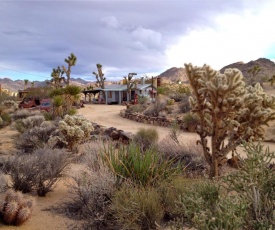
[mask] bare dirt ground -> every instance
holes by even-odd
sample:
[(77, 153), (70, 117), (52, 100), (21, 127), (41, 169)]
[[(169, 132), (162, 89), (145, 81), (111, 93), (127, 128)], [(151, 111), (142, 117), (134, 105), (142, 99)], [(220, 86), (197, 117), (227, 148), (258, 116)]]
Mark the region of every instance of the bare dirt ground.
[[(36, 200), (36, 207), (30, 220), (29, 220), (20, 227), (21, 230), (54, 230), (77, 229), (72, 227), (77, 222), (63, 215), (57, 213), (52, 210), (52, 207), (57, 208), (65, 202), (69, 200), (68, 188), (65, 185), (64, 181), (61, 181), (53, 192), (48, 193), (46, 197), (39, 197), (35, 196)], [(159, 127), (151, 125), (138, 123), (133, 121), (122, 118), (119, 114), (120, 110), (124, 109), (126, 106), (116, 105), (102, 105), (86, 104), (85, 107), (78, 110), (78, 114), (82, 115), (89, 120), (103, 126), (110, 127), (114, 127), (134, 134), (141, 128), (153, 127), (157, 129), (159, 134), (160, 140), (169, 135), (170, 129), (163, 127)], [(0, 157), (13, 154), (14, 152), (14, 142), (16, 139), (17, 132), (9, 127), (0, 130)], [(188, 133), (182, 132), (179, 138), (182, 142), (193, 145), (198, 138), (198, 135), (194, 133)], [(18, 229), (18, 227), (1, 225), (0, 223), (0, 229), (9, 230)], [(268, 143), (271, 149), (275, 151), (275, 144), (271, 143)]]

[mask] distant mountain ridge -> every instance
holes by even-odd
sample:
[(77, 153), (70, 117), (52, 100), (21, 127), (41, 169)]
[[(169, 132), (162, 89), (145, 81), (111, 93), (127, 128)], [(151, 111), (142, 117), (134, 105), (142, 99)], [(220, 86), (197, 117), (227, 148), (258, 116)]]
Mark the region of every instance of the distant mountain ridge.
[[(14, 81), (8, 78), (0, 78), (0, 83), (2, 88), (7, 89), (11, 92), (18, 92), (18, 90), (23, 90), (25, 86), (24, 80), (16, 80)], [(80, 78), (71, 78), (71, 84), (83, 87), (85, 87), (94, 82), (87, 81)], [(47, 81), (34, 81), (34, 86), (37, 87), (44, 87), (47, 85)], [(26, 88), (31, 87), (31, 81), (29, 81)]]
[(232, 68), (236, 68), (240, 70), (245, 78), (248, 78), (250, 75), (248, 71), (250, 69), (254, 67), (255, 66), (259, 66), (261, 69), (257, 76), (262, 77), (268, 77), (268, 78), (275, 74), (275, 63), (272, 61), (268, 59), (264, 58), (260, 58), (254, 61), (251, 61), (247, 63), (239, 62), (233, 63), (224, 67), (219, 71), (222, 73), (224, 73), (225, 69)]
[[(251, 75), (247, 71), (257, 65), (261, 68), (261, 70), (258, 75), (260, 77), (272, 77), (275, 73), (275, 63), (269, 59), (263, 58), (256, 59), (258, 60), (247, 62), (249, 63), (239, 62), (233, 63), (223, 67), (220, 71), (222, 74), (226, 68), (236, 68), (240, 70), (245, 78), (247, 78)], [(168, 69), (162, 73), (156, 76), (162, 78), (162, 82), (178, 82), (176, 81), (188, 82), (188, 79), (184, 67), (176, 68), (178, 67), (173, 67)], [(12, 92), (16, 92), (23, 89), (25, 85), (23, 80), (16, 80), (14, 81), (8, 78), (0, 78), (0, 83), (2, 86), (2, 88), (5, 88)], [(76, 85), (83, 87), (86, 87), (90, 85), (95, 85), (95, 81), (87, 81), (80, 78), (71, 78), (71, 84)], [(42, 87), (47, 85), (46, 81), (35, 81), (34, 84), (35, 87)], [(31, 82), (28, 82), (27, 87), (31, 87)], [(110, 85), (113, 82), (109, 82)]]

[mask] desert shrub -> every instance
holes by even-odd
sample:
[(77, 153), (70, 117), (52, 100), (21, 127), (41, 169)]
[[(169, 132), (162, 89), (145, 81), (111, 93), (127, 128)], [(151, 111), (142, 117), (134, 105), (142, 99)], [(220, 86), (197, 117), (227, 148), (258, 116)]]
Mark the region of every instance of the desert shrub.
[(187, 188), (190, 184), (194, 182), (193, 178), (192, 180), (188, 179), (181, 175), (175, 177), (168, 181), (164, 181), (163, 183), (157, 184), (159, 185), (155, 188), (158, 192), (161, 198), (161, 203), (163, 207), (165, 214), (164, 218), (166, 222), (173, 220), (178, 217), (177, 216), (175, 210), (176, 206), (176, 202), (182, 194), (184, 194)]
[(7, 162), (8, 166), (7, 174), (11, 177), (12, 188), (17, 191), (22, 191), (23, 193), (27, 193), (32, 191), (36, 191), (39, 196), (45, 196), (49, 192), (53, 190), (55, 186), (58, 181), (62, 176), (69, 163), (69, 159), (68, 155), (64, 150), (44, 148), (35, 150), (33, 154), (29, 155), (22, 155), (16, 156), (12, 158)]
[(191, 107), (189, 102), (189, 98), (190, 97), (187, 96), (183, 97), (179, 106), (180, 110), (182, 113), (186, 113), (190, 111), (191, 109)]
[(42, 112), (42, 114), (47, 122), (48, 121), (54, 120), (54, 117), (52, 112), (48, 112), (44, 111), (46, 112)]
[(192, 144), (188, 143), (175, 142), (170, 136), (167, 136), (166, 138), (159, 142), (158, 141), (157, 148), (158, 152), (162, 155), (164, 159), (171, 160), (173, 160), (175, 164), (180, 164), (185, 170), (184, 172), (190, 176), (197, 176), (193, 174), (202, 174), (206, 168), (206, 163), (204, 158), (203, 157), (203, 153), (202, 149), (200, 145), (196, 145), (196, 143)]
[(11, 100), (6, 100), (2, 102), (1, 101), (1, 105), (2, 105), (6, 108), (8, 108), (17, 107), (17, 103), (15, 101)]
[(148, 97), (143, 96), (139, 96), (138, 94), (138, 103), (142, 105), (143, 105), (148, 101)]
[(77, 114), (77, 110), (74, 108), (70, 108), (68, 111), (68, 115), (72, 116)]
[(10, 125), (12, 121), (12, 118), (10, 114), (6, 112), (2, 112), (0, 117), (2, 121), (0, 124), (0, 126), (3, 126), (1, 127), (5, 126)]
[(93, 130), (93, 127), (91, 122), (80, 116), (73, 116), (65, 115), (64, 119), (59, 122), (59, 129), (62, 135), (62, 137), (61, 137), (67, 145), (68, 147), (71, 151), (75, 148), (77, 144), (82, 143), (90, 139), (90, 134)]
[(190, 112), (186, 113), (183, 117), (184, 126), (185, 126), (187, 130), (192, 132), (196, 131), (196, 129), (199, 123), (199, 120), (197, 115)]
[(118, 181), (124, 180), (128, 180), (132, 183), (144, 186), (155, 185), (178, 174), (180, 169), (177, 167), (173, 167), (173, 161), (167, 161), (162, 159), (158, 152), (151, 148), (144, 151), (141, 150), (140, 147), (132, 143), (130, 145), (125, 147), (123, 146), (119, 147), (117, 150), (113, 147), (109, 145), (103, 152), (103, 156), (105, 161), (113, 172), (117, 175)]
[(224, 177), (224, 184), (228, 191), (236, 193), (236, 195), (248, 203), (248, 207), (249, 217), (247, 223), (249, 229), (272, 229), (275, 225), (275, 212), (274, 214), (275, 206), (275, 174), (274, 165), (270, 164), (275, 160), (275, 152), (271, 152), (268, 148), (264, 148), (260, 143), (257, 144), (247, 143), (244, 146), (247, 157), (243, 160), (241, 169)]
[(167, 104), (168, 105), (174, 105), (175, 104), (175, 100), (173, 99), (168, 99)]
[(21, 109), (19, 110), (18, 110), (14, 113), (12, 115), (13, 120), (24, 119), (30, 116), (32, 116), (32, 114), (29, 110), (25, 109)]
[(154, 128), (143, 128), (139, 129), (135, 135), (134, 134), (133, 140), (136, 144), (141, 146), (142, 149), (147, 149), (154, 146), (157, 142), (159, 137), (157, 130)]
[(0, 116), (0, 128), (3, 127), (3, 120)]
[(21, 225), (31, 217), (33, 209), (34, 203), (35, 205), (34, 199), (33, 199), (29, 197), (28, 198), (23, 196), (22, 193), (13, 191), (14, 190), (8, 190), (5, 195), (4, 201), (0, 201), (3, 205), (1, 206), (0, 204), (0, 215), (2, 218), (4, 223), (10, 225), (15, 225), (19, 226)]
[(15, 144), (18, 149), (23, 153), (31, 153), (35, 150), (41, 148), (43, 148), (48, 142), (51, 137), (56, 131), (56, 126), (50, 122), (48, 121), (43, 121), (40, 125), (32, 128), (26, 131), (18, 137), (18, 139), (16, 143)]
[(145, 110), (144, 110), (143, 114), (147, 116), (152, 116), (156, 117), (158, 116), (160, 111), (161, 111), (166, 107), (167, 103), (167, 101), (165, 99), (159, 98)]
[(126, 109), (126, 112), (131, 113), (139, 113), (143, 112), (145, 108), (144, 107), (144, 106), (140, 104), (135, 104), (137, 105), (132, 105)]
[(39, 126), (45, 119), (43, 115), (35, 115), (22, 119), (16, 120), (15, 124), (15, 128), (21, 133), (22, 133), (29, 129)]
[(0, 173), (0, 194), (6, 191), (7, 189), (7, 182), (4, 176), (5, 175), (1, 173), (1, 170)]
[(236, 196), (229, 196), (227, 195), (223, 196), (219, 184), (211, 181), (199, 181), (192, 183), (186, 187), (186, 191), (180, 196), (176, 202), (176, 207), (173, 214), (177, 216), (174, 226), (180, 226), (189, 223), (191, 227), (194, 227), (198, 229), (242, 229), (245, 225), (245, 219), (247, 215), (247, 203), (240, 198)]
[(115, 218), (117, 219), (118, 223), (122, 225), (122, 229), (146, 230), (152, 229), (156, 229), (158, 223), (162, 220), (164, 213), (163, 207), (161, 203), (161, 197), (155, 189), (124, 186), (120, 190), (116, 191), (112, 200), (111, 209)]
[(97, 226), (107, 224), (108, 214), (108, 210), (110, 203), (110, 198), (115, 190), (116, 188), (116, 180), (115, 176), (111, 171), (104, 163), (101, 156), (99, 151), (93, 146), (97, 143), (86, 143), (81, 147), (80, 151), (82, 155), (80, 160), (81, 164), (80, 166), (81, 170), (78, 171), (72, 175), (73, 182), (68, 184), (71, 192), (73, 201), (72, 205), (74, 210), (84, 219), (89, 220), (89, 224), (93, 226)]

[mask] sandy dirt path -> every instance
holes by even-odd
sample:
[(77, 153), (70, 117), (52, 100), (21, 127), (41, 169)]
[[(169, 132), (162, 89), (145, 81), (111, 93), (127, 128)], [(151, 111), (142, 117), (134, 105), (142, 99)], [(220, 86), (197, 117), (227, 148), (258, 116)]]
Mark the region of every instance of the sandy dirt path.
[[(107, 127), (114, 127), (134, 134), (141, 128), (156, 128), (159, 134), (159, 141), (169, 135), (170, 129), (169, 127), (161, 127), (148, 124), (144, 124), (123, 118), (119, 114), (121, 110), (125, 109), (125, 106), (119, 105), (104, 105), (92, 104), (88, 104), (84, 106), (86, 107), (79, 110), (77, 114), (83, 115), (87, 119), (94, 122)], [(196, 133), (184, 132), (180, 132), (179, 140), (183, 143), (191, 144), (195, 144), (199, 137)], [(264, 146), (269, 146), (270, 150), (275, 151), (275, 143), (263, 142)], [(244, 154), (242, 148), (237, 148), (238, 152), (242, 155)]]

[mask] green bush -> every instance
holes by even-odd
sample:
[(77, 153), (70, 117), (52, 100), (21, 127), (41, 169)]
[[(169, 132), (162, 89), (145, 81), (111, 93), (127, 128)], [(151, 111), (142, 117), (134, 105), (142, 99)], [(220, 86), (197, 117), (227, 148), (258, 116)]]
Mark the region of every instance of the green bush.
[(174, 105), (175, 104), (175, 100), (174, 99), (170, 99), (167, 101), (167, 105)]
[(131, 105), (128, 109), (127, 107), (126, 112), (131, 113), (139, 113), (143, 112), (145, 108), (140, 104), (135, 104), (137, 105)]
[(138, 103), (142, 105), (143, 105), (148, 101), (148, 97), (142, 96), (138, 96)]
[(3, 112), (0, 117), (2, 118), (2, 125), (10, 125), (12, 121), (12, 118), (10, 114), (6, 112)]
[(130, 180), (132, 183), (144, 186), (154, 185), (174, 176), (179, 174), (179, 168), (175, 166), (173, 168), (173, 160), (168, 161), (162, 159), (159, 153), (153, 149), (148, 149), (143, 152), (139, 147), (131, 143), (128, 147), (120, 147), (117, 151), (113, 146), (109, 146), (104, 150), (103, 156), (105, 161), (111, 169), (118, 177), (118, 181), (125, 180)]
[(156, 229), (156, 225), (160, 223), (164, 215), (164, 211), (163, 207), (161, 203), (161, 197), (155, 189), (147, 188), (143, 188), (124, 186), (118, 191), (116, 191), (112, 199), (111, 209), (115, 218), (116, 218), (119, 224), (122, 225), (122, 229), (144, 230), (151, 229)]
[(139, 129), (135, 135), (134, 134), (133, 140), (136, 144), (141, 146), (142, 150), (143, 148), (144, 150), (155, 146), (159, 138), (159, 136), (157, 130), (154, 128), (142, 128), (140, 129)]
[(174, 226), (180, 226), (184, 224), (189, 224), (190, 227), (194, 227), (198, 229), (241, 229), (245, 226), (245, 222), (247, 214), (247, 202), (236, 196), (228, 196), (228, 194), (222, 195), (224, 191), (221, 191), (220, 187), (216, 182), (208, 181), (198, 181), (193, 183), (186, 187), (186, 191), (181, 195), (176, 203), (176, 207), (173, 214), (177, 216), (177, 220), (175, 221)]
[(270, 164), (275, 161), (275, 152), (271, 152), (268, 148), (264, 148), (261, 144), (245, 143), (244, 146), (247, 157), (243, 160), (241, 169), (236, 172), (234, 172), (223, 178), (224, 184), (227, 190), (234, 193), (249, 204), (248, 210), (249, 216), (247, 224), (250, 229), (272, 229), (275, 225), (275, 175), (274, 164)]

